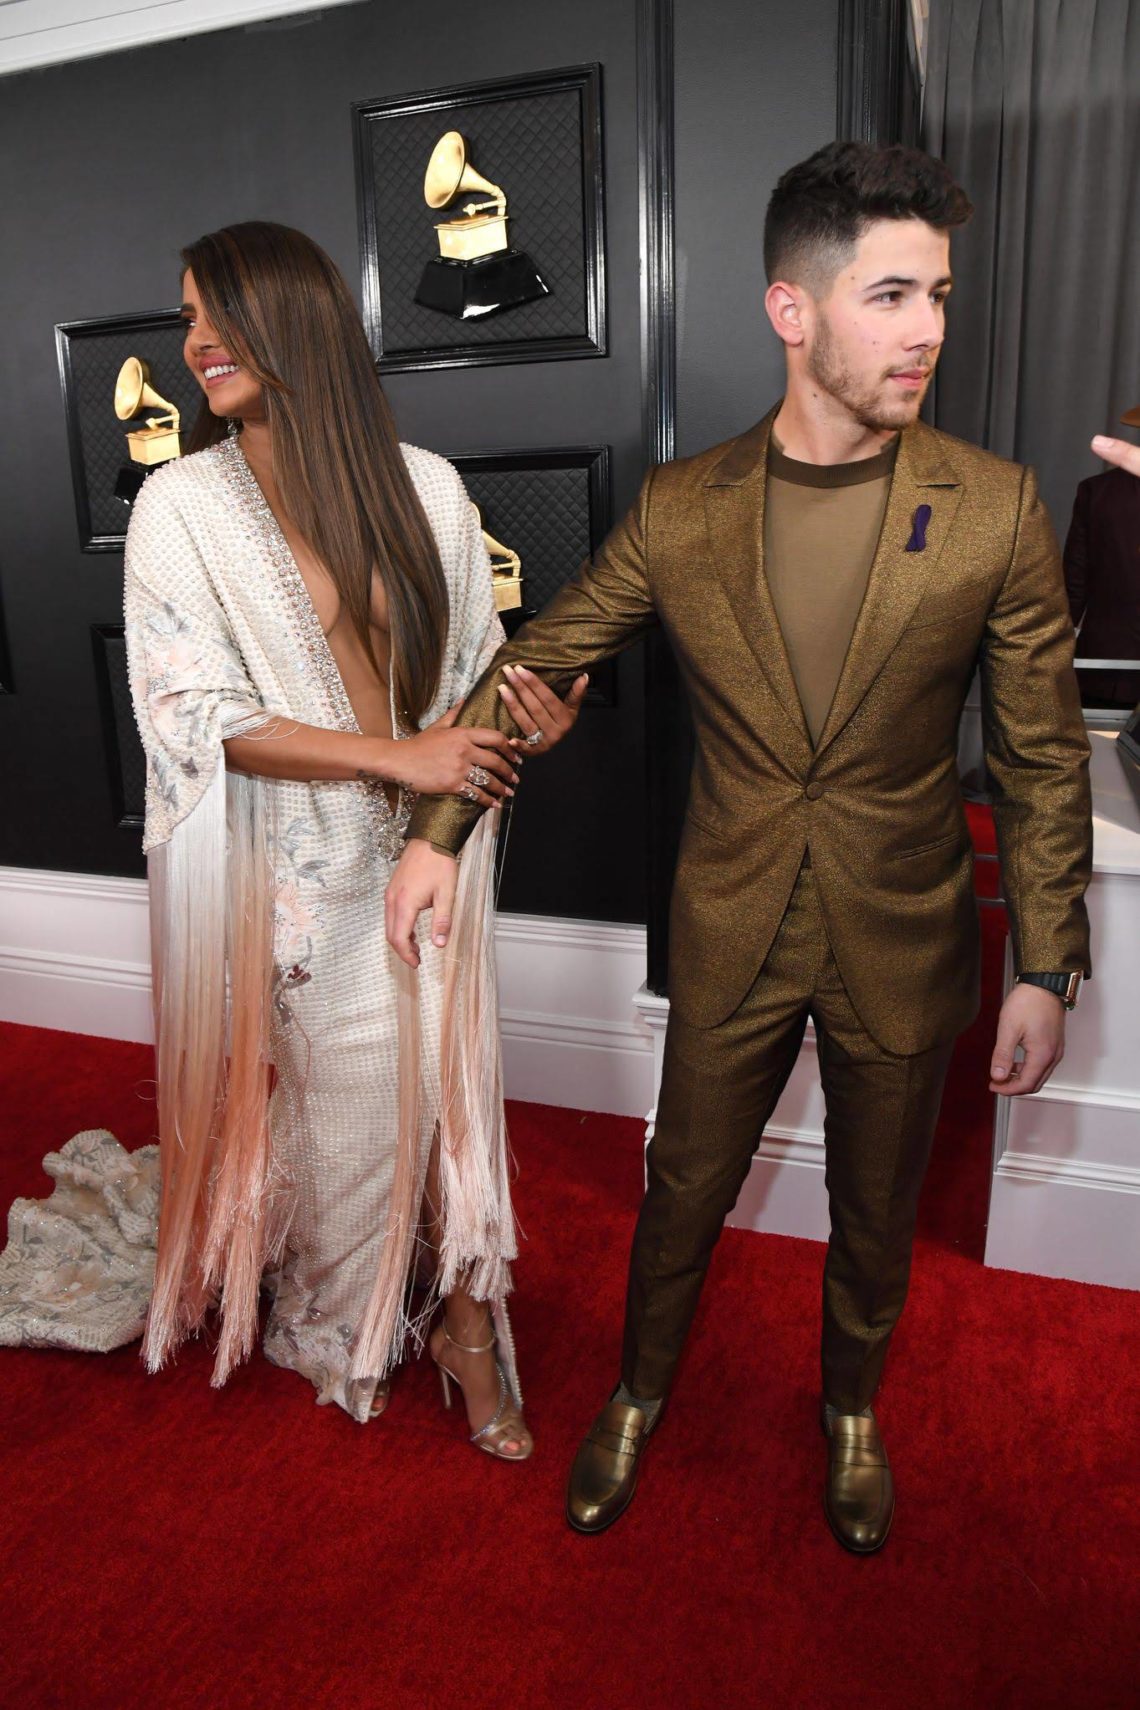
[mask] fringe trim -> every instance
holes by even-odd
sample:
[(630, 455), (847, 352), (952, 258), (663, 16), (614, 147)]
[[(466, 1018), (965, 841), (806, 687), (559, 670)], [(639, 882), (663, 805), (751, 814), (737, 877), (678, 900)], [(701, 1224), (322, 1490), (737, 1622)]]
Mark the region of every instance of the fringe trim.
[[(510, 1194), (510, 1161), (505, 1127), (493, 933), (493, 875), (499, 812), (485, 813), (464, 851), (446, 963), (440, 1027), (440, 1217), (442, 1232), (437, 1278), (427, 1310), (411, 1315), (409, 1284), (418, 1242), (421, 1149), (431, 1112), (425, 1089), (417, 971), (392, 958), (398, 993), (399, 1118), (397, 1159), (390, 1203), (391, 1215), (376, 1283), (359, 1331), (350, 1376), (360, 1381), (380, 1381), (395, 1367), (409, 1339), (421, 1341), (433, 1301), (461, 1285), (476, 1298), (500, 1305), (512, 1289), (510, 1263), (518, 1254)], [(511, 1343), (510, 1364), (513, 1383), (518, 1384)]]
[[(220, 1306), (221, 1330), (212, 1382), (217, 1387), (251, 1350), (257, 1333), (260, 1277), (282, 1246), (288, 1224), (289, 1198), (275, 1178), (268, 1128), (269, 1069), (269, 1008), (272, 986), (272, 874), (268, 854), (267, 793), (258, 780), (225, 773), (224, 752), (220, 752), (215, 776), (193, 811), (149, 857), (161, 1175), (158, 1245), (154, 1290), (143, 1341), (143, 1359), (152, 1372), (165, 1365), (183, 1339), (200, 1328), (211, 1305)], [(226, 963), (230, 967), (232, 1031), (227, 1061)]]
[[(268, 854), (267, 795), (259, 780), (226, 774), (222, 755), (214, 778), (193, 811), (149, 857), (161, 1171), (158, 1248), (153, 1295), (143, 1340), (143, 1358), (151, 1372), (160, 1369), (217, 1305), (222, 1325), (212, 1381), (218, 1387), (254, 1348), (261, 1276), (281, 1258), (293, 1201), (274, 1161), (268, 1125), (270, 1004), (272, 999), (272, 872)], [(425, 1073), (418, 973), (390, 957), (398, 997), (398, 1134), (389, 1223), (375, 1285), (358, 1332), (350, 1379), (374, 1383), (389, 1375), (410, 1340), (422, 1340), (434, 1300), (461, 1285), (474, 1297), (494, 1303), (501, 1350), (517, 1393), (517, 1370), (503, 1303), (512, 1288), (510, 1262), (517, 1256), (504, 1111), (493, 932), (493, 876), (499, 813), (484, 814), (463, 855), (442, 997), (439, 1094), (441, 1247), (436, 1283), (427, 1308), (412, 1315), (409, 1285), (418, 1245), (423, 1145), (437, 1118), (426, 1090), (436, 1077)], [(226, 963), (231, 971), (232, 1028), (227, 1059)]]
[(267, 792), (258, 779), (234, 774), (228, 780), (229, 869), (228, 880), (227, 961), (230, 973), (230, 1045), (218, 1158), (202, 1257), (205, 1286), (220, 1299), (221, 1329), (212, 1384), (222, 1386), (234, 1366), (250, 1355), (257, 1335), (261, 1275), (281, 1257), (293, 1202), (275, 1172), (269, 1129), (270, 1064), (269, 1011), (273, 971), (272, 877), (267, 836)]
[(484, 815), (464, 851), (446, 970), (441, 1014), (440, 1187), (442, 1232), (438, 1287), (444, 1296), (461, 1284), (477, 1299), (500, 1301), (511, 1291), (510, 1263), (518, 1254), (510, 1192), (510, 1160), (505, 1123), (494, 938), (493, 881), (499, 814), (498, 809)]

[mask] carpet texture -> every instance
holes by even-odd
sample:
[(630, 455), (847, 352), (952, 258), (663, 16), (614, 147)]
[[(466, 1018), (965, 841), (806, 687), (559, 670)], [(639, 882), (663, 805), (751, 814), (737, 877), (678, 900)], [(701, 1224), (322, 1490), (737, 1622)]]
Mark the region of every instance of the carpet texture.
[[(622, 1522), (598, 1539), (572, 1535), (562, 1519), (563, 1482), (578, 1439), (615, 1380), (627, 1249), (641, 1181), (641, 1124), (529, 1104), (510, 1108), (524, 1246), (514, 1318), (536, 1455), (523, 1467), (498, 1464), (467, 1445), (459, 1414), (442, 1412), (435, 1375), (424, 1362), (400, 1373), (387, 1416), (366, 1428), (314, 1403), (308, 1385), (257, 1356), (219, 1393), (208, 1388), (210, 1350), (192, 1345), (169, 1372), (146, 1378), (134, 1348), (103, 1357), (3, 1349), (0, 1703), (27, 1710), (322, 1710), (326, 1707), (638, 1707), (902, 1710), (1135, 1710), (1138, 1673), (1136, 1295), (982, 1268), (991, 1115), (982, 1072), (991, 1040), (998, 911), (987, 911), (991, 1001), (959, 1049), (924, 1202), (910, 1301), (894, 1343), (878, 1408), (900, 1491), (893, 1535), (880, 1557), (852, 1559), (831, 1540), (820, 1506), (825, 1451), (816, 1418), (821, 1245), (728, 1230), (719, 1247), (671, 1408), (647, 1456), (637, 1500)], [(152, 1058), (145, 1047), (9, 1026), (0, 1028), (0, 1201), (48, 1190), (38, 1159), (81, 1128), (106, 1125), (130, 1148), (153, 1138)]]

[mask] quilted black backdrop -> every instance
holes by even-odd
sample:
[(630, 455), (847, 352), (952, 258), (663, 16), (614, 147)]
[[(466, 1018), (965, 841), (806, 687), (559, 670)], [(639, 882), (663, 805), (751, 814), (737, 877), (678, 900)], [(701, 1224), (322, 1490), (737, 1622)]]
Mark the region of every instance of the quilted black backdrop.
[(487, 454), (449, 453), (462, 475), (469, 494), (480, 509), (485, 529), (519, 554), (523, 564), (525, 608), (538, 612), (603, 538), (609, 523), (609, 447)]
[[(503, 615), (510, 633), (520, 620), (536, 614), (597, 547), (608, 530), (611, 510), (609, 446), (485, 454), (451, 454), (488, 532), (520, 555), (523, 580), (523, 613)], [(615, 696), (615, 673), (610, 663), (591, 672), (590, 704), (613, 705)]]

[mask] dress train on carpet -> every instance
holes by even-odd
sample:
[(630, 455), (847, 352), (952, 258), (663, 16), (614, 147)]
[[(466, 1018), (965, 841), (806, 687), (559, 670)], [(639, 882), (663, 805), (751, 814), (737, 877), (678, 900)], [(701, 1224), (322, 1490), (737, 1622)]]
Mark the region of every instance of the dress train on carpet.
[(34, 1346), (103, 1353), (135, 1341), (142, 1335), (153, 1287), (159, 1194), (159, 1150), (153, 1144), (128, 1153), (108, 1131), (99, 1129), (77, 1133), (59, 1151), (46, 1154), (42, 1166), (56, 1184), (48, 1199), (17, 1198), (9, 1208), (8, 1245), (0, 1256), (0, 1346)]

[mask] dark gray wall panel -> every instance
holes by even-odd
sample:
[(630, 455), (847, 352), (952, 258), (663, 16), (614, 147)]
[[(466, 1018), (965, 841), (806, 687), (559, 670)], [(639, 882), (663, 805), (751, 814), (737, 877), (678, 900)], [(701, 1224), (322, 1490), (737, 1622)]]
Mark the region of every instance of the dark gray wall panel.
[(714, 0), (675, 0), (675, 118), (678, 357), (677, 369), (678, 456), (690, 454), (748, 428), (782, 394), (783, 350), (768, 324), (763, 307), (762, 223), (767, 202), (779, 174), (835, 136), (837, 0)]
[[(604, 359), (393, 375), (385, 381), (404, 438), (438, 449), (611, 444), (616, 505), (628, 504), (642, 471), (638, 311), (635, 0), (584, 0), (565, 10), (506, 0), (492, 8), (446, 3), (426, 29), (424, 9), (408, 0), (379, 0), (326, 14), (198, 36), (5, 78), (0, 106), (0, 308), (4, 317), (0, 386), (17, 405), (0, 444), (6, 613), (15, 695), (0, 697), (1, 863), (104, 872), (141, 873), (138, 830), (120, 826), (109, 783), (90, 628), (121, 621), (121, 558), (79, 553), (53, 337), (54, 324), (165, 307), (177, 301), (179, 247), (204, 231), (244, 217), (274, 218), (307, 230), (329, 250), (358, 294), (360, 277), (350, 106), (355, 101), (599, 61), (604, 68), (610, 356)], [(502, 902), (536, 911), (626, 920), (644, 919), (641, 837), (644, 816), (641, 658), (622, 661), (617, 705), (587, 708), (574, 743), (555, 759), (559, 823), (548, 832), (549, 857), (535, 857), (536, 837), (517, 838), (530, 853), (525, 872), (509, 857)], [(614, 860), (613, 844), (634, 850), (633, 860)], [(529, 817), (525, 797), (518, 802), (516, 829)]]
[[(0, 863), (111, 873), (141, 873), (138, 829), (120, 826), (110, 784), (90, 631), (122, 620), (119, 555), (80, 553), (52, 329), (56, 323), (163, 308), (176, 301), (178, 247), (205, 230), (246, 217), (277, 218), (313, 233), (360, 289), (350, 104), (354, 101), (599, 61), (602, 65), (606, 177), (608, 358), (389, 375), (385, 383), (405, 439), (443, 450), (610, 444), (615, 516), (633, 497), (643, 466), (639, 349), (636, 46), (637, 0), (580, 0), (571, 8), (502, 0), (492, 8), (447, 0), (430, 15), (410, 0), (373, 0), (335, 12), (204, 35), (3, 78), (0, 105), (0, 379), (10, 416), (0, 447), (5, 617), (14, 694), (0, 696)], [(770, 0), (676, 0), (679, 451), (684, 454), (747, 426), (779, 390), (777, 350), (761, 318), (760, 220), (778, 170), (824, 140), (834, 125), (835, 0), (800, 0), (794, 10)], [(508, 857), (503, 903), (545, 912), (624, 920), (644, 919), (643, 659), (640, 649), (619, 662), (617, 705), (587, 708), (573, 742), (553, 759), (533, 817), (552, 821), (546, 843), (531, 828)], [(529, 812), (524, 791), (517, 806), (516, 832)]]
[[(770, 0), (717, 0), (711, 7), (694, 0), (673, 0), (674, 191), (676, 338), (674, 391), (676, 456), (691, 455), (749, 427), (781, 395), (784, 357), (763, 310), (762, 226), (767, 200), (779, 174), (835, 135), (837, 16), (835, 0), (807, 0), (793, 7)], [(651, 836), (647, 866), (648, 984), (656, 992), (667, 991), (669, 902), (692, 760), (692, 729), (676, 664), (662, 638), (649, 641), (648, 763)]]

